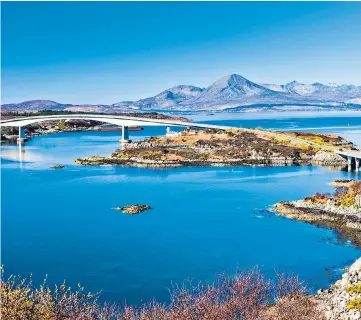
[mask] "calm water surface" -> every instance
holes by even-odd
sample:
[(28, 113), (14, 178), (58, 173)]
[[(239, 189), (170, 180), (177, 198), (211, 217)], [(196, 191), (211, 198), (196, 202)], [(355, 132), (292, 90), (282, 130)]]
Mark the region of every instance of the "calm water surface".
[[(17, 146), (3, 146), (2, 152), (2, 261), (7, 273), (32, 274), (37, 283), (47, 274), (50, 283), (58, 283), (66, 279), (71, 286), (79, 282), (92, 292), (102, 290), (102, 299), (135, 303), (148, 300), (153, 297), (166, 302), (171, 283), (181, 283), (185, 279), (212, 281), (217, 274), (224, 272), (231, 275), (240, 269), (259, 266), (272, 276), (274, 270), (295, 272), (316, 288), (326, 286), (341, 273), (340, 269), (359, 257), (360, 253), (349, 241), (328, 230), (274, 216), (266, 211), (271, 205), (280, 200), (301, 198), (318, 191), (327, 192), (333, 189), (327, 184), (334, 179), (359, 178), (352, 173), (333, 171), (320, 167), (261, 167), (152, 169), (112, 167), (85, 167), (72, 164), (74, 158), (97, 154), (106, 155), (118, 147), (119, 132), (80, 132), (76, 133), (64, 133), (32, 138), (21, 151)], [(307, 130), (341, 134), (360, 144), (360, 117), (257, 119), (234, 119), (222, 120), (210, 118), (205, 121), (239, 126)], [(153, 209), (136, 216), (126, 216), (110, 208), (131, 203), (151, 204)], [(141, 132), (132, 133), (132, 137), (164, 134), (166, 128), (148, 128)], [(67, 164), (64, 170), (48, 169), (55, 163)]]

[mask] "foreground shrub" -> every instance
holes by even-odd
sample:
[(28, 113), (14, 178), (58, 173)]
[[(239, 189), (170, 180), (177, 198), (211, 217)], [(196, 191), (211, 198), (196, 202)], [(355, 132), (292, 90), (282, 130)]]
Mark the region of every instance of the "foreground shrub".
[(361, 294), (361, 282), (358, 283), (352, 286), (347, 287), (347, 292), (350, 294), (355, 294), (353, 293), (360, 294)]
[(361, 310), (361, 298), (356, 298), (351, 300), (350, 300), (347, 306), (350, 309), (357, 309)]
[(10, 276), (6, 282), (2, 282), (0, 287), (1, 301), (1, 319), (12, 320), (40, 320), (75, 319), (79, 320), (92, 319), (112, 319), (112, 316), (118, 311), (116, 307), (105, 304), (102, 308), (97, 303), (99, 295), (97, 294), (85, 293), (83, 288), (78, 286), (77, 290), (72, 291), (64, 282), (62, 285), (51, 288), (45, 282), (37, 288), (33, 286), (31, 277), (27, 279), (22, 279), (19, 277)]
[(10, 277), (0, 286), (1, 300), (1, 319), (8, 320), (60, 320), (64, 319), (73, 320), (192, 320), (204, 319), (211, 320), (292, 320), (322, 320), (322, 315), (317, 309), (317, 305), (310, 297), (305, 294), (306, 289), (296, 276), (277, 275), (275, 282), (268, 279), (256, 269), (246, 272), (242, 272), (231, 278), (222, 276), (212, 285), (198, 285), (186, 284), (180, 287), (175, 286), (171, 292), (171, 302), (167, 305), (153, 301), (138, 307), (126, 306), (120, 307), (108, 304), (100, 305), (98, 301), (99, 294), (85, 293), (83, 288), (79, 287), (73, 292), (65, 283), (58, 287), (51, 288), (45, 282), (38, 288), (34, 287), (31, 278)]

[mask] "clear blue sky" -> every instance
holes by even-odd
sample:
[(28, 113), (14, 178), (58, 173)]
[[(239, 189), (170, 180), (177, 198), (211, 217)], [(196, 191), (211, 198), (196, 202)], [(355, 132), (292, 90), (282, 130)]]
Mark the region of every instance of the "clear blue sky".
[(294, 80), (307, 83), (328, 82), (361, 84), (361, 2), (145, 2), (2, 2), (2, 103), (17, 102), (33, 99), (49, 99), (64, 103), (113, 103), (123, 100), (134, 100), (154, 95), (167, 88), (179, 84), (191, 84), (199, 86), (207, 86), (219, 78), (230, 73), (238, 73), (255, 82), (285, 83)]

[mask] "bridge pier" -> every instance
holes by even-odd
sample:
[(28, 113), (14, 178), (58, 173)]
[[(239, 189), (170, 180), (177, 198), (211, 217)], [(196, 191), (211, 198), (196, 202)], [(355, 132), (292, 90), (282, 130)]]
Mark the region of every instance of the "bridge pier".
[(352, 167), (352, 158), (353, 160), (352, 156), (347, 156), (348, 171), (351, 171)]
[(122, 144), (126, 144), (132, 141), (129, 138), (129, 130), (128, 126), (122, 126), (122, 137), (120, 143)]
[(355, 170), (358, 171), (359, 171), (359, 170), (361, 159), (355, 158)]
[(17, 139), (17, 143), (19, 144), (23, 144), (24, 143), (26, 139), (25, 132), (25, 128), (23, 127), (19, 127), (19, 135)]

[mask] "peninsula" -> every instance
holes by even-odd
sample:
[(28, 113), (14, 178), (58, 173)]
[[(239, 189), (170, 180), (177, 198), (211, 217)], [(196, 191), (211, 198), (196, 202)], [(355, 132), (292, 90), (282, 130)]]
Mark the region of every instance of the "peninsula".
[(284, 216), (293, 219), (307, 222), (316, 225), (329, 227), (337, 230), (347, 235), (354, 244), (361, 249), (361, 181), (347, 180), (336, 180), (330, 184), (336, 187), (335, 193), (331, 194), (323, 193), (317, 193), (302, 200), (292, 201), (283, 201), (274, 205), (272, 211), (278, 212), (278, 216)]
[[(325, 194), (317, 193), (302, 200), (294, 201), (285, 201), (275, 204), (271, 211), (277, 211), (279, 216), (284, 216), (289, 218), (306, 222), (316, 225), (334, 229), (344, 234), (359, 248), (361, 248), (361, 181), (349, 180), (337, 180), (331, 183), (336, 189), (333, 194)], [(342, 277), (327, 290), (319, 290), (315, 298), (318, 304), (318, 308), (323, 312), (326, 320), (347, 319), (361, 319), (361, 257), (342, 275)]]

